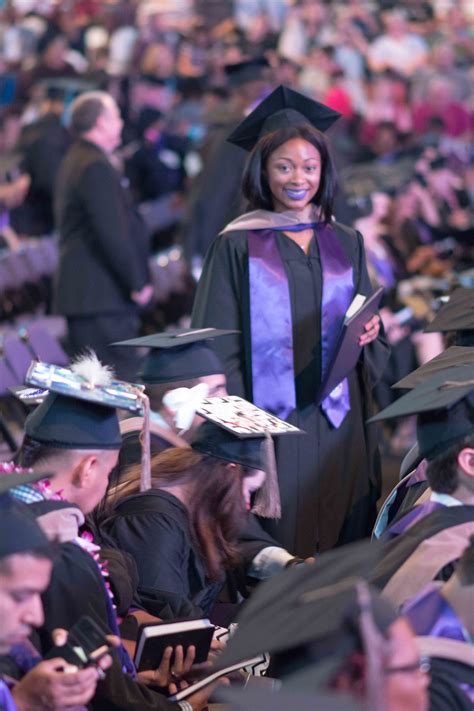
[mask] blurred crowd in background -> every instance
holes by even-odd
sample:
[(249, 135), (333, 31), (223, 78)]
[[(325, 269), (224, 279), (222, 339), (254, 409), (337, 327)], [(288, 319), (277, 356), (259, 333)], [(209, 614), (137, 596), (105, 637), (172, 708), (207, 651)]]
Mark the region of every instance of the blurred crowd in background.
[[(439, 334), (421, 334), (436, 295), (467, 274), (474, 264), (474, 174), (473, 155), (474, 4), (469, 0), (140, 0), (98, 2), (94, 0), (14, 0), (0, 4), (0, 238), (3, 257), (43, 238), (54, 238), (53, 206), (57, 169), (72, 140), (66, 124), (71, 101), (84, 90), (100, 89), (113, 95), (124, 118), (123, 141), (114, 158), (150, 231), (156, 276), (155, 297), (142, 315), (144, 333), (184, 322), (191, 309), (195, 281), (206, 249), (222, 227), (242, 210), (239, 187), (245, 152), (233, 146), (221, 147), (225, 138), (242, 117), (280, 83), (302, 92), (338, 110), (343, 117), (330, 132), (339, 174), (338, 219), (359, 229), (363, 233), (373, 281), (387, 288), (382, 315), (393, 349), (391, 364), (377, 395), (381, 407), (391, 400), (390, 384), (442, 350)], [(2, 291), (0, 316), (5, 326), (18, 323), (25, 311), (48, 310), (48, 291), (34, 292), (33, 305), (9, 283)]]

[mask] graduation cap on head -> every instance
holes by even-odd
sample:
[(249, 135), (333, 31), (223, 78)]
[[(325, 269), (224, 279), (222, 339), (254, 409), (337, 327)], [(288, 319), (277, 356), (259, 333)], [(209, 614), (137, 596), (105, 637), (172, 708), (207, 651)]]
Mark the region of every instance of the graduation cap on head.
[(150, 350), (144, 361), (140, 377), (145, 384), (156, 384), (186, 380), (190, 380), (209, 375), (224, 373), (224, 367), (209, 340), (238, 332), (234, 330), (223, 330), (211, 328), (201, 329), (181, 329), (171, 332), (158, 333), (152, 335), (114, 343), (111, 345), (149, 348)]
[(291, 126), (310, 125), (322, 132), (326, 131), (340, 116), (340, 113), (314, 100), (288, 88), (280, 85), (249, 114), (232, 133), (226, 140), (248, 151), (252, 150), (261, 137), (274, 131)]
[(36, 482), (42, 479), (52, 477), (49, 473), (31, 471), (18, 468), (9, 463), (0, 465), (0, 559), (18, 553), (24, 553), (37, 549), (47, 549), (50, 545), (46, 536), (36, 522), (35, 518), (26, 505), (14, 500), (7, 492), (16, 487)]
[(457, 339), (458, 345), (474, 345), (474, 315), (474, 288), (457, 288), (450, 296), (448, 302), (441, 307), (435, 317), (424, 330), (427, 332), (458, 332), (460, 339)]
[(474, 431), (474, 365), (463, 365), (465, 366), (447, 368), (426, 380), (369, 420), (371, 422), (417, 414), (417, 436), (419, 451), (419, 458), (433, 459), (469, 434)]
[(392, 386), (393, 388), (408, 389), (412, 389), (439, 372), (449, 368), (458, 368), (470, 365), (474, 368), (474, 349), (469, 347), (456, 346), (452, 346), (418, 368), (403, 378)]
[[(364, 582), (381, 556), (382, 550), (380, 543), (364, 542), (349, 545), (321, 555), (314, 565), (293, 567), (262, 583), (247, 602), (237, 619), (237, 628), (219, 659), (219, 666), (224, 667), (266, 652), (271, 654), (276, 676), (285, 682), (309, 667), (316, 674), (320, 665), (324, 665), (325, 673), (319, 676), (319, 683), (328, 683), (339, 666), (356, 650), (364, 646), (365, 623), (364, 614), (369, 611), (379, 635), (384, 632), (396, 618), (393, 608)], [(376, 642), (372, 639), (372, 652), (382, 656)], [(368, 596), (362, 599), (358, 591), (363, 588)]]
[(260, 80), (265, 78), (267, 71), (270, 66), (268, 60), (263, 56), (245, 60), (236, 63), (224, 65), (224, 70), (230, 86), (235, 88), (247, 83)]
[(26, 384), (49, 391), (44, 400), (26, 419), (25, 434), (31, 438), (52, 447), (76, 450), (118, 450), (123, 445), (116, 409), (122, 409), (143, 415), (142, 466), (141, 490), (147, 490), (151, 484), (150, 461), (149, 401), (141, 386), (114, 379), (110, 368), (101, 364), (94, 352), (90, 351), (72, 362), (70, 369), (35, 361), (31, 364), (25, 379)]
[(272, 436), (278, 436), (282, 434), (304, 434), (301, 430), (237, 396), (205, 398), (196, 412), (208, 420), (195, 433), (191, 442), (192, 448), (203, 453), (228, 462), (239, 464), (245, 468), (263, 470), (267, 474), (265, 482), (256, 497), (253, 513), (270, 518), (279, 518), (281, 514), (281, 506)]

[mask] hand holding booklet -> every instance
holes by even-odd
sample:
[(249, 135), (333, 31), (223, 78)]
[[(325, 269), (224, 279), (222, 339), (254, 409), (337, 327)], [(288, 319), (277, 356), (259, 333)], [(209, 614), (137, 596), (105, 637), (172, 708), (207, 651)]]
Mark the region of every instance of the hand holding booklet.
[(324, 400), (349, 374), (355, 367), (360, 356), (362, 348), (359, 344), (359, 340), (364, 331), (364, 327), (377, 312), (384, 290), (381, 286), (369, 298), (360, 294), (356, 295), (346, 312), (343, 326), (334, 353), (332, 361), (324, 378), (318, 394), (318, 401)]
[(198, 664), (206, 661), (207, 659), (215, 627), (206, 619), (195, 619), (168, 623), (148, 624), (140, 626), (135, 656), (135, 665), (139, 672), (158, 668), (166, 648), (181, 645), (185, 653), (192, 644), (196, 650), (194, 662)]

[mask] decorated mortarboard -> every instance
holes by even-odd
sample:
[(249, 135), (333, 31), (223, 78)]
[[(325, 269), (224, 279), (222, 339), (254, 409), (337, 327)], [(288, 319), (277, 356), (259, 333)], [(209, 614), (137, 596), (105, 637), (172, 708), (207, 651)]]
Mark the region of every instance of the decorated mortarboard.
[(72, 362), (70, 369), (35, 361), (31, 364), (25, 379), (27, 385), (46, 390), (47, 394), (43, 401), (26, 419), (25, 434), (35, 440), (53, 447), (69, 449), (104, 450), (116, 450), (121, 448), (122, 441), (116, 409), (122, 409), (144, 415), (142, 461), (142, 491), (150, 487), (149, 403), (142, 386), (114, 379), (112, 369), (101, 364), (96, 355), (91, 351)]
[(417, 414), (417, 438), (420, 458), (433, 459), (469, 434), (474, 431), (474, 365), (463, 365), (465, 366), (447, 368), (426, 380), (369, 420), (371, 422)]
[(191, 445), (197, 451), (231, 463), (236, 463), (246, 468), (265, 470), (267, 475), (264, 485), (257, 494), (253, 512), (267, 518), (279, 518), (281, 514), (281, 506), (272, 437), (289, 434), (304, 434), (303, 431), (237, 396), (223, 396), (203, 399), (196, 412), (207, 420), (194, 434)]
[[(319, 684), (327, 683), (340, 664), (362, 645), (367, 654), (382, 656), (379, 648), (380, 636), (396, 618), (395, 611), (365, 582), (383, 552), (380, 543), (363, 542), (349, 545), (321, 555), (314, 565), (298, 566), (286, 570), (260, 585), (246, 604), (237, 618), (237, 628), (218, 661), (219, 666), (225, 667), (263, 652), (270, 653), (276, 676), (289, 683), (293, 674), (300, 674), (311, 666), (311, 677), (318, 675)], [(366, 642), (371, 643), (372, 649), (366, 649)], [(324, 674), (319, 674), (319, 668), (324, 669)]]
[(215, 338), (237, 333), (235, 330), (223, 330), (210, 328), (200, 329), (181, 329), (171, 332), (158, 333), (152, 335), (114, 343), (111, 345), (149, 348), (150, 352), (145, 358), (140, 375), (142, 381), (147, 384), (156, 384), (193, 379), (224, 372), (224, 366), (209, 341)]
[(403, 378), (392, 386), (393, 388), (408, 389), (413, 389), (435, 374), (448, 368), (459, 368), (471, 365), (474, 369), (474, 349), (469, 347), (456, 346), (452, 346), (418, 368)]
[(338, 112), (302, 94), (280, 85), (245, 118), (226, 140), (248, 151), (252, 150), (262, 136), (277, 130), (291, 126), (310, 125), (322, 132), (326, 131), (340, 116)]
[(463, 331), (470, 331), (474, 330), (474, 288), (458, 288), (449, 296), (449, 300), (439, 310), (434, 318), (425, 329), (425, 332), (440, 332)]
[(225, 64), (224, 69), (225, 73), (231, 87), (237, 87), (250, 82), (261, 80), (265, 75), (270, 65), (268, 61), (265, 57), (257, 57), (230, 64)]
[(13, 499), (7, 492), (19, 486), (34, 483), (42, 479), (51, 477), (51, 475), (43, 472), (34, 472), (16, 467), (10, 463), (0, 464), (0, 559), (14, 554), (25, 553), (39, 549), (47, 549), (50, 545), (48, 539), (36, 522), (34, 515), (29, 511), (28, 506)]

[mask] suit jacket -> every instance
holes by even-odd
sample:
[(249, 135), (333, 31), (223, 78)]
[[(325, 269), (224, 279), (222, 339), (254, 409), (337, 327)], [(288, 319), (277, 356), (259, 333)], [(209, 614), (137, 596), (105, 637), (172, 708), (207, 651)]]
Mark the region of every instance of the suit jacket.
[(101, 149), (87, 141), (80, 139), (70, 148), (59, 170), (56, 188), (55, 214), (60, 236), (60, 257), (55, 289), (55, 310), (67, 316), (82, 316), (100, 315), (136, 310), (131, 298), (131, 292), (140, 290), (148, 281), (148, 237), (143, 223), (135, 211), (128, 195), (122, 186), (120, 176)]

